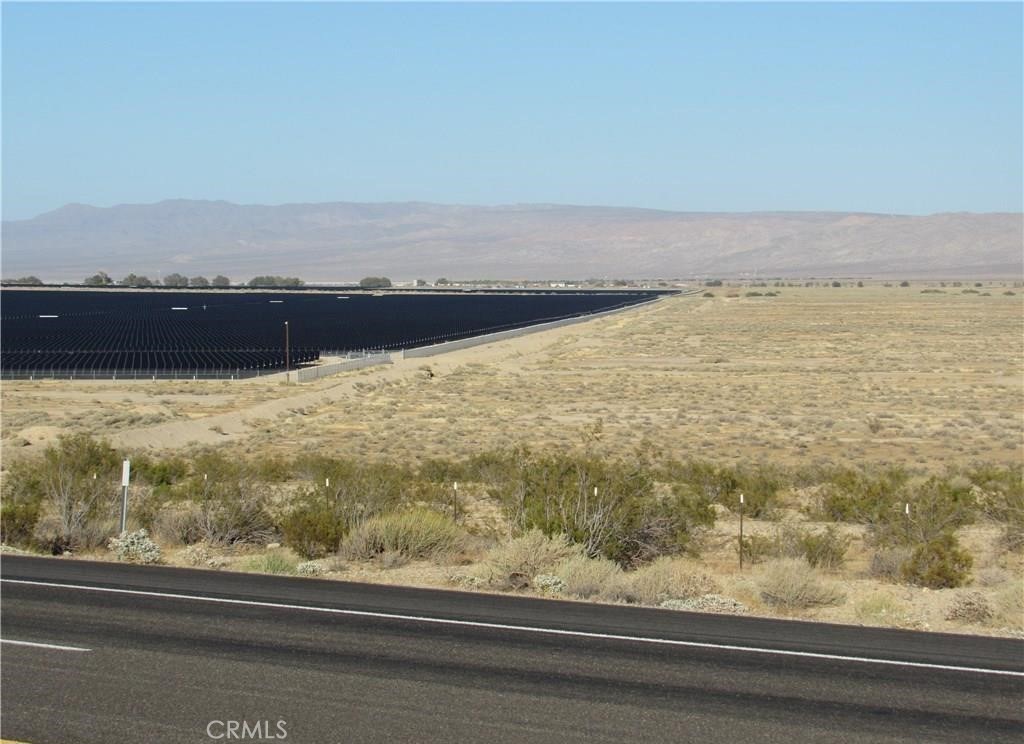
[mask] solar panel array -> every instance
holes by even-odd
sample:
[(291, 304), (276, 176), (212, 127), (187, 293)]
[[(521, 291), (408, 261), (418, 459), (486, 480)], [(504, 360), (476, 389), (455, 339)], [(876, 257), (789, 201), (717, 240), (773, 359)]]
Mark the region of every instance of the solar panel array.
[(392, 350), (410, 348), (622, 307), (652, 299), (654, 292), (577, 292), (497, 294), (358, 294), (295, 292), (215, 292), (24, 290), (0, 291), (0, 370), (10, 376), (32, 372), (56, 374), (129, 372), (159, 375), (215, 371), (243, 375), (285, 368), (285, 325), (287, 321), (289, 362), (293, 367), (316, 361), (323, 351), (344, 352), (372, 349)]

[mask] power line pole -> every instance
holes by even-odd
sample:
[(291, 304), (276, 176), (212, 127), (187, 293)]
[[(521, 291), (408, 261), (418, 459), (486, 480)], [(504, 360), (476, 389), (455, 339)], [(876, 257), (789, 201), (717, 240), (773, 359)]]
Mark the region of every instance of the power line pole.
[(285, 342), (285, 353), (286, 375), (286, 382), (290, 380), (290, 349), (289, 326), (289, 322), (284, 320)]

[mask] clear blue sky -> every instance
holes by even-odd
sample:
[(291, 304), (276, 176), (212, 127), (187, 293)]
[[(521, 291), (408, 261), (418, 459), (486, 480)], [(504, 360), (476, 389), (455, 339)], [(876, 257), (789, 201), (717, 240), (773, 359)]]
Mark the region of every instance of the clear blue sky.
[(790, 210), (854, 210), (921, 214), (942, 211), (1020, 211), (1022, 207), (1022, 4), (713, 5), (685, 4), (365, 4), (3, 4), (3, 208), (5, 219), (26, 218), (73, 201), (101, 205), (179, 198), (223, 199), (243, 203), (416, 200), (481, 204), (528, 202), (622, 205), (701, 211)]

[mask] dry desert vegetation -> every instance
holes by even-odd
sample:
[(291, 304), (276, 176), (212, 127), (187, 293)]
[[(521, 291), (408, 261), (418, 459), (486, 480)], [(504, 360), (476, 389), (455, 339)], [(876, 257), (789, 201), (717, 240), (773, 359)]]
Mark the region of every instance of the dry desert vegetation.
[[(33, 549), (126, 559), (543, 595), (720, 612), (742, 612), (916, 628), (1019, 634), (1024, 630), (1021, 467), (1024, 460), (1024, 322), (1021, 289), (996, 282), (946, 287), (934, 282), (901, 286), (715, 287), (703, 296), (673, 297), (619, 315), (424, 359), (410, 359), (297, 386), (278, 376), (246, 381), (45, 381), (4, 383), (2, 391), (6, 542)], [(139, 465), (132, 525), (153, 535), (107, 548), (109, 488), (83, 504), (47, 500), (39, 463), (58, 468), (114, 468), (123, 453)], [(744, 568), (738, 566), (739, 493), (746, 491)]]

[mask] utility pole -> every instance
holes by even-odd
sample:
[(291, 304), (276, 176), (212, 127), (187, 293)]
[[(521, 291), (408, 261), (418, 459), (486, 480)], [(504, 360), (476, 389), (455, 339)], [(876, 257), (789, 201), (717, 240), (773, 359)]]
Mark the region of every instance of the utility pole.
[(285, 342), (285, 353), (286, 375), (286, 382), (290, 380), (290, 349), (289, 326), (289, 322), (284, 320)]

